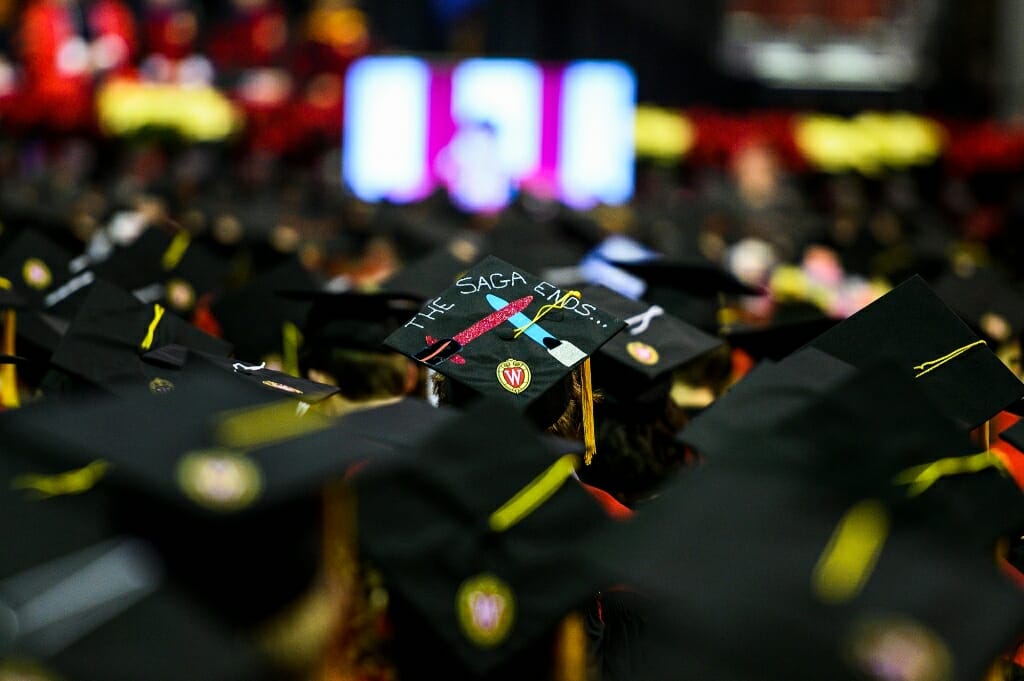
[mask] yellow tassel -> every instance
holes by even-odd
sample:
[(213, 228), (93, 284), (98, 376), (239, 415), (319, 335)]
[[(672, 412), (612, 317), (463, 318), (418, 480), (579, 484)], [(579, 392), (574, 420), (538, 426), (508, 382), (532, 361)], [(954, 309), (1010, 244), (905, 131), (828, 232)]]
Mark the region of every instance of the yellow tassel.
[[(20, 406), (18, 391), (16, 366), (12, 363), (0, 365), (0, 406), (10, 410)], [(2, 353), (10, 355), (15, 355), (16, 321), (16, 312), (12, 309), (4, 311), (3, 320), (3, 334)]]
[(986, 345), (985, 340), (979, 340), (956, 349), (944, 356), (928, 361), (922, 363), (912, 368), (920, 373), (915, 374), (915, 378), (919, 378), (940, 367), (944, 364), (973, 348), (980, 345)]
[(165, 271), (169, 271), (175, 268), (181, 261), (189, 247), (191, 239), (190, 234), (185, 231), (179, 231), (174, 237), (171, 243), (162, 256), (162, 266)]
[(297, 325), (289, 321), (285, 321), (282, 326), (282, 368), (284, 372), (295, 377), (300, 377), (299, 363), (298, 358), (299, 348), (303, 340), (303, 336)]
[(584, 443), (585, 447), (584, 460), (585, 465), (590, 465), (596, 452), (596, 433), (594, 419), (594, 400), (591, 375), (590, 359), (588, 357), (582, 364), (582, 391), (581, 399)]
[(555, 668), (553, 678), (557, 681), (584, 681), (587, 677), (587, 642), (585, 629), (582, 618), (578, 613), (571, 613), (565, 617), (559, 625)]
[(530, 322), (516, 329), (512, 337), (518, 339), (520, 335), (551, 312), (560, 309), (564, 309), (570, 297), (580, 299), (581, 293), (575, 290), (571, 290), (566, 293), (554, 303), (542, 306)]

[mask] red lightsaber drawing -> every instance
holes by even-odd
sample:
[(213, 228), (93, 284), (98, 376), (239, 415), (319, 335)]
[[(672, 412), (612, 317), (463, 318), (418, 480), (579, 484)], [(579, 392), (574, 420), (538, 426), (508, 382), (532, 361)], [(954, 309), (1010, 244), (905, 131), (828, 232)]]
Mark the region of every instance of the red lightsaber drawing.
[(456, 364), (465, 364), (465, 359), (458, 352), (470, 342), (505, 322), (513, 316), (520, 313), (529, 306), (533, 299), (531, 294), (511, 302), (487, 316), (450, 338), (437, 340), (427, 334), (425, 338), (428, 346), (415, 354), (414, 358), (430, 366), (436, 366), (448, 360)]

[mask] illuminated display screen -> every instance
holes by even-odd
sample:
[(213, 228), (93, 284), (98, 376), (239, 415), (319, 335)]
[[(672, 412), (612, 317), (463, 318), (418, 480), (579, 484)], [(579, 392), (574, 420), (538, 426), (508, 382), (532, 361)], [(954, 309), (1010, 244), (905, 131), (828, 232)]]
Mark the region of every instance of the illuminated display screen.
[(624, 203), (633, 193), (635, 78), (630, 68), (618, 62), (584, 61), (553, 65), (515, 59), (473, 59), (456, 62), (431, 62), (412, 57), (369, 57), (354, 63), (347, 74), (343, 158), (343, 175), (350, 189), (362, 200), (408, 202), (424, 198), (439, 187), (446, 187), (456, 203), (468, 210), (488, 211), (502, 208), (520, 189), (552, 197), (575, 207)]

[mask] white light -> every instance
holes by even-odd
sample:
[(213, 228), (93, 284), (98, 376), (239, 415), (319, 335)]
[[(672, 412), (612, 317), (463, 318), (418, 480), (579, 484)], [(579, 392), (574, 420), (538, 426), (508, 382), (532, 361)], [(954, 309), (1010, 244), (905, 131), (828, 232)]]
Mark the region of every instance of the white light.
[(559, 178), (565, 203), (578, 207), (586, 207), (596, 203), (621, 204), (631, 197), (633, 190), (635, 80), (632, 72), (624, 65), (612, 62), (576, 62), (566, 69), (563, 81)]
[(345, 180), (356, 195), (365, 201), (376, 201), (386, 198), (400, 201), (420, 198), (425, 182), (426, 119), (429, 72), (426, 63), (414, 58), (363, 58), (351, 66), (346, 77), (343, 171)]
[(489, 122), (495, 127), (497, 147), (502, 167), (513, 177), (521, 177), (534, 171), (539, 163), (541, 128), (541, 96), (542, 72), (536, 65), (528, 61), (505, 59), (470, 59), (458, 65), (452, 75), (452, 115), (457, 124)]

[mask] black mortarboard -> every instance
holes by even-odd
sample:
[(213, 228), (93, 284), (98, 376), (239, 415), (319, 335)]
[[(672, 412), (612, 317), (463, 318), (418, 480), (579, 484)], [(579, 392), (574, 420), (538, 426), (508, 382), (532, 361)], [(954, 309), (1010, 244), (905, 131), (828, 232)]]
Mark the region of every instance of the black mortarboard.
[(714, 333), (718, 331), (721, 300), (722, 295), (762, 295), (763, 291), (756, 289), (745, 284), (723, 268), (701, 257), (694, 256), (686, 259), (672, 260), (659, 258), (639, 261), (612, 261), (612, 265), (638, 277), (647, 284), (642, 298), (650, 303), (659, 305), (674, 315), (706, 331)]
[(632, 300), (602, 286), (591, 286), (582, 291), (583, 299), (592, 302), (602, 309), (626, 322), (627, 328), (601, 347), (597, 357), (610, 359), (617, 370), (606, 378), (601, 370), (598, 386), (619, 394), (638, 394), (645, 383), (649, 383), (721, 346), (722, 340), (676, 318), (659, 306)]
[(698, 415), (691, 419), (679, 434), (680, 440), (713, 460), (717, 451), (730, 451), (735, 446), (754, 445), (757, 441), (757, 433), (773, 431), (781, 420), (819, 399), (835, 386), (854, 375), (854, 367), (814, 348), (806, 348), (777, 363), (769, 360), (761, 363)]
[(297, 258), (291, 258), (259, 274), (240, 289), (226, 294), (215, 302), (211, 309), (223, 332), (224, 338), (234, 343), (238, 356), (261, 360), (272, 355), (284, 356), (298, 350), (297, 338), (292, 341), (288, 329), (300, 330), (310, 307), (309, 302), (293, 300), (278, 295), (278, 291), (315, 289), (318, 283), (313, 275), (307, 271)]
[(498, 258), (488, 257), (473, 267), (452, 286), (432, 298), (421, 310), (387, 338), (385, 344), (481, 394), (505, 399), (523, 408), (558, 382), (622, 328), (625, 323), (584, 298), (573, 296)]
[(1021, 594), (985, 559), (894, 518), (878, 500), (866, 499), (851, 501), (810, 480), (783, 475), (710, 468), (677, 479), (631, 523), (594, 538), (593, 560), (616, 569), (649, 598), (650, 610), (645, 633), (646, 654), (633, 678), (655, 681), (680, 678), (892, 679), (897, 678), (946, 679), (979, 678), (1024, 623)]
[[(104, 396), (28, 405), (16, 414), (0, 414), (4, 436), (0, 452), (16, 451), (45, 467), (43, 473), (74, 467), (64, 478), (79, 479), (75, 472), (97, 470), (96, 487), (114, 497), (114, 521), (118, 529), (153, 541), (177, 581), (218, 609), (227, 620), (251, 624), (276, 611), (307, 588), (320, 565), (319, 493), (324, 484), (341, 478), (350, 466), (367, 458), (378, 458), (396, 449), (386, 438), (374, 440), (343, 429), (344, 422), (334, 421), (294, 400), (267, 401), (267, 396), (219, 369), (209, 368), (203, 376), (193, 373), (190, 380), (202, 390), (173, 390), (154, 395), (142, 385), (122, 398)], [(442, 412), (426, 406), (413, 416), (423, 422)]]
[(47, 294), (56, 288), (68, 278), (69, 274), (68, 268), (72, 255), (45, 236), (35, 230), (24, 230), (12, 239), (0, 254), (0, 275), (11, 283), (14, 291), (32, 307), (38, 309), (42, 309)]
[(343, 348), (376, 351), (384, 351), (383, 342), (392, 331), (420, 309), (424, 299), (417, 296), (395, 293), (366, 293), (350, 291), (337, 293), (317, 290), (313, 291), (290, 291), (279, 294), (287, 298), (310, 302), (311, 306), (302, 327), (302, 355), (321, 355), (335, 348)]
[[(144, 681), (170, 681), (183, 678), (222, 681), (269, 678), (269, 670), (252, 645), (214, 620), (213, 616), (167, 582), (161, 560), (146, 542), (129, 536), (114, 536), (43, 562), (0, 581), (0, 619), (10, 620), (0, 623), (0, 677), (24, 679), (60, 678), (69, 681), (112, 681), (129, 678)], [(23, 540), (38, 529), (24, 524), (16, 534), (5, 534), (5, 540)], [(7, 632), (4, 624), (14, 624)]]
[(613, 261), (611, 264), (635, 275), (642, 279), (651, 287), (676, 289), (697, 297), (714, 298), (720, 294), (731, 295), (764, 295), (764, 291), (746, 284), (718, 265), (701, 257), (694, 256), (680, 259), (659, 258), (637, 261)]
[(972, 331), (935, 294), (920, 277), (913, 277), (885, 295), (814, 340), (811, 345), (851, 364), (862, 366), (882, 361), (893, 362), (908, 375), (916, 378), (926, 392), (942, 410), (969, 428), (976, 427), (1024, 395), (1024, 385)]
[(462, 240), (444, 247), (435, 249), (428, 254), (407, 264), (382, 284), (382, 289), (389, 292), (412, 295), (422, 299), (426, 299), (449, 287), (466, 273), (476, 260), (478, 255), (478, 247), (469, 241)]
[(492, 401), (484, 401), (443, 426), (416, 447), (416, 454), (383, 468), (370, 467), (356, 477), (360, 538), (365, 555), (383, 574), (390, 593), (390, 614), (395, 621), (395, 657), (399, 671), (424, 677), (443, 667), (450, 678), (474, 677), (505, 678), (511, 666), (525, 665), (536, 679), (547, 673), (552, 641), (543, 637), (553, 631), (562, 617), (585, 602), (601, 584), (598, 578), (577, 564), (574, 543), (608, 521), (601, 510), (572, 478), (575, 456), (552, 457), (523, 418)]
[(732, 347), (739, 347), (756, 360), (768, 359), (779, 360), (800, 348), (837, 324), (839, 320), (822, 314), (819, 308), (807, 303), (781, 303), (769, 322), (763, 325), (732, 325), (722, 330), (722, 334)]
[(956, 272), (948, 272), (934, 283), (934, 292), (977, 333), (988, 341), (1000, 344), (1019, 336), (1024, 326), (1024, 292), (1016, 289), (992, 269), (979, 269), (964, 277)]
[[(264, 399), (271, 399), (287, 397), (311, 404), (316, 404), (339, 392), (339, 387), (309, 380), (267, 368), (262, 364), (251, 364), (231, 358), (191, 350), (181, 345), (169, 345), (143, 354), (144, 365), (142, 371), (148, 381), (151, 392), (186, 389), (202, 390), (206, 369), (211, 367), (224, 371), (235, 381), (252, 387), (254, 392)], [(252, 401), (260, 401), (259, 396)]]
[(158, 304), (145, 305), (130, 294), (102, 280), (97, 280), (89, 289), (73, 322), (60, 342), (51, 359), (54, 366), (91, 384), (107, 389), (113, 384), (121, 382), (147, 383), (153, 378), (147, 376), (141, 354), (173, 343), (215, 355), (226, 356), (231, 350), (230, 344), (206, 334), (188, 324)]

